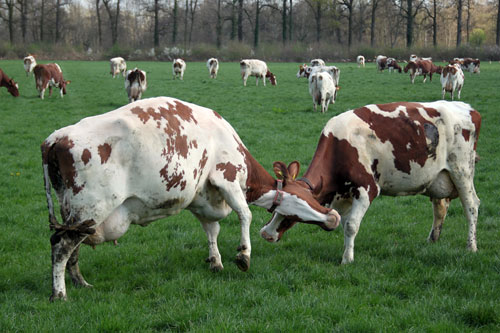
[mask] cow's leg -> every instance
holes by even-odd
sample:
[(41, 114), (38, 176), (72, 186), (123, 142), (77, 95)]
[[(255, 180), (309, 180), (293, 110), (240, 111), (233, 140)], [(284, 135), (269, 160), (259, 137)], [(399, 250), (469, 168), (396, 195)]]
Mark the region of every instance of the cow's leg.
[(249, 76), (245, 74), (247, 73), (243, 73), (242, 77), (244, 86), (246, 86), (247, 81), (248, 77)]
[(427, 76), (426, 74), (422, 75), (424, 76), (423, 83), (425, 83), (426, 82)]
[(434, 218), (432, 227), (430, 233), (428, 237), (428, 241), (435, 242), (439, 239), (443, 223), (445, 219), (450, 203), (450, 199), (447, 198), (443, 199), (439, 199), (433, 198), (431, 199), (433, 206), (433, 214)]
[(64, 89), (60, 88), (60, 97), (63, 98), (63, 90)]
[(53, 285), (52, 290), (52, 294), (50, 298), (51, 301), (58, 299), (66, 300), (65, 269), (68, 261), (78, 245), (80, 244), (87, 235), (74, 232), (56, 232), (50, 239), (52, 247), (52, 279)]
[(359, 188), (360, 195), (358, 199), (353, 199), (351, 210), (343, 223), (344, 233), (344, 252), (342, 260), (342, 264), (350, 263), (354, 261), (354, 241), (360, 226), (361, 221), (367, 210), (370, 204), (368, 194), (364, 188)]
[(73, 252), (68, 260), (66, 268), (71, 278), (74, 285), (78, 287), (85, 287), (89, 288), (93, 286), (86, 282), (81, 273), (79, 268), (78, 261), (80, 245), (78, 245)]
[(43, 88), (42, 87), (39, 91), (39, 95), (40, 99), (42, 99), (43, 101), (44, 97), (45, 89)]
[(461, 92), (462, 87), (460, 85), (457, 89), (457, 91), (458, 99), (462, 99), (460, 98)]
[(53, 86), (49, 85), (49, 97), (51, 97), (52, 93), (52, 87)]
[(198, 220), (199, 219), (206, 234), (208, 239), (209, 249), (209, 257), (205, 260), (210, 263), (210, 269), (215, 272), (223, 270), (223, 266), (217, 243), (217, 239), (220, 229), (219, 222), (215, 221), (208, 221), (197, 215)]
[(445, 94), (446, 92), (444, 87), (442, 90), (442, 99), (445, 99)]

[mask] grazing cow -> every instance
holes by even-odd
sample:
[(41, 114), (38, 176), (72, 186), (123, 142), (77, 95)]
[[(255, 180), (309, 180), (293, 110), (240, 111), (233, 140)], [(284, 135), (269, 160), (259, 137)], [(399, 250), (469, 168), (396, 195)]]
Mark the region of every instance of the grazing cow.
[(400, 74), (402, 71), (402, 70), (400, 66), (398, 64), (395, 58), (387, 58), (386, 63), (389, 73), (392, 73), (392, 71), (397, 70)]
[(183, 79), (184, 72), (186, 68), (186, 64), (184, 60), (180, 58), (178, 58), (173, 60), (172, 71), (173, 69), (173, 77), (174, 81), (178, 76), (180, 79), (180, 80), (184, 80)]
[(299, 78), (304, 77), (309, 79), (312, 74), (319, 72), (325, 72), (331, 75), (337, 87), (339, 83), (340, 71), (336, 66), (314, 66), (314, 67), (304, 64), (299, 66), (299, 70), (297, 73), (297, 78)]
[(418, 60), (415, 62), (411, 61), (405, 66), (404, 71), (405, 73), (410, 72), (410, 78), (412, 85), (417, 75), (424, 75), (423, 83), (425, 83), (428, 75), (431, 82), (432, 80), (432, 74), (435, 73), (441, 74), (442, 68), (441, 66), (437, 66), (433, 64), (431, 60)]
[(429, 57), (421, 58), (414, 54), (410, 55), (410, 57), (409, 61), (412, 62), (410, 61), (416, 62), (418, 60), (431, 60), (432, 62), (432, 57)]
[(325, 66), (325, 64), (324, 60), (317, 58), (319, 59), (314, 59), (310, 61), (310, 65), (311, 67), (320, 66)]
[(240, 70), (243, 81), (244, 86), (246, 86), (246, 83), (249, 76), (256, 76), (256, 84), (257, 86), (260, 78), (261, 78), (264, 86), (266, 85), (266, 77), (271, 83), (274, 87), (277, 83), (275, 75), (268, 70), (267, 64), (263, 61), (255, 59), (244, 59), (240, 61)]
[[(302, 221), (314, 221), (324, 223), (333, 228), (339, 225), (340, 217), (336, 211), (322, 206), (314, 199), (311, 193), (293, 182), (289, 185), (288, 173), (300, 168), (298, 162), (293, 162), (287, 167), (281, 162), (274, 162), (274, 170), (277, 176), (286, 178), (277, 181), (254, 159), (230, 124), (213, 110), (168, 97), (157, 97), (134, 102), (111, 112), (83, 119), (76, 124), (55, 131), (41, 145), (45, 185), (50, 226), (56, 233), (51, 237), (53, 286), (51, 299), (66, 298), (64, 273), (66, 268), (75, 284), (88, 287), (78, 267), (78, 254), (80, 243), (95, 245), (120, 238), (132, 224), (146, 225), (155, 220), (177, 214), (184, 209), (190, 210), (200, 222), (208, 237), (210, 268), (215, 271), (224, 269), (217, 245), (217, 239), (220, 227), (218, 222), (234, 210), (241, 222), (241, 236), (236, 263), (243, 272), (249, 269), (251, 252), (250, 227), (252, 216), (248, 203), (281, 213), (289, 212)], [(62, 224), (56, 220), (51, 193), (51, 185), (55, 190), (61, 209)]]
[(121, 74), (125, 77), (127, 69), (127, 66), (125, 60), (121, 57), (115, 57), (110, 59), (110, 73), (113, 77), (114, 78)]
[(462, 69), (465, 71), (469, 71), (469, 72), (474, 74), (475, 73), (479, 74), (480, 72), (480, 60), (476, 58), (477, 59), (468, 58), (464, 58), (462, 64)]
[(18, 85), (14, 80), (10, 78), (4, 73), (2, 69), (0, 69), (0, 87), (6, 87), (9, 92), (12, 96), (17, 97), (19, 96), (19, 89)]
[(382, 55), (378, 55), (376, 58), (376, 60), (377, 70), (381, 72), (386, 68), (387, 64), (387, 57)]
[[(294, 181), (313, 193), (320, 203), (339, 210), (344, 231), (344, 250), (342, 264), (354, 261), (354, 241), (362, 219), (373, 200), (380, 195), (397, 196), (422, 194), (430, 197), (434, 212), (434, 222), (428, 239), (433, 242), (438, 240), (450, 201), (459, 196), (469, 225), (467, 246), (469, 250), (476, 252), (476, 227), (480, 200), (476, 194), (473, 181), (476, 155), (476, 148), (481, 122), (481, 115), (467, 104), (460, 102), (437, 101), (429, 103), (416, 103), (402, 102), (379, 105), (369, 105), (343, 113), (331, 119), (323, 130), (314, 156), (306, 173)], [(282, 212), (274, 214), (270, 222), (261, 229), (261, 235), (268, 241), (276, 242), (282, 237), (283, 233), (295, 224), (294, 218), (281, 216)], [(329, 227), (320, 224), (325, 230)]]
[(365, 67), (365, 57), (361, 55), (359, 55), (357, 57), (357, 61), (358, 67), (359, 69), (362, 65), (362, 67)]
[(23, 59), (23, 60), (25, 72), (26, 72), (26, 76), (30, 76), (28, 75), (33, 72), (34, 67), (37, 65), (36, 60), (34, 56), (30, 54)]
[(49, 98), (52, 94), (52, 87), (60, 88), (60, 93), (61, 99), (66, 93), (66, 86), (72, 81), (67, 81), (63, 78), (63, 74), (61, 69), (59, 65), (55, 63), (50, 63), (48, 64), (39, 64), (35, 67), (33, 71), (35, 76), (35, 81), (37, 90), (39, 91), (39, 95), (41, 99), (44, 99), (44, 93), (48, 86), (49, 90)]
[(125, 79), (125, 88), (127, 92), (129, 98), (129, 102), (133, 102), (138, 100), (142, 98), (142, 94), (147, 88), (147, 83), (146, 72), (143, 71), (136, 68), (132, 70), (127, 71)]
[(440, 79), (442, 87), (442, 98), (445, 99), (446, 92), (450, 92), (451, 98), (453, 101), (454, 97), (454, 92), (457, 91), (458, 99), (460, 99), (461, 90), (463, 86), (464, 82), (464, 74), (459, 64), (451, 64), (444, 67), (441, 74)]
[(327, 111), (330, 102), (335, 103), (336, 94), (338, 87), (335, 83), (333, 78), (328, 73), (324, 72), (314, 72), (309, 78), (309, 91), (312, 97), (313, 101), (314, 110), (317, 111), (317, 105), (321, 105), (321, 112), (323, 113)]
[(207, 62), (207, 67), (209, 71), (210, 77), (214, 80), (217, 76), (219, 65), (218, 59), (214, 58), (210, 58)]

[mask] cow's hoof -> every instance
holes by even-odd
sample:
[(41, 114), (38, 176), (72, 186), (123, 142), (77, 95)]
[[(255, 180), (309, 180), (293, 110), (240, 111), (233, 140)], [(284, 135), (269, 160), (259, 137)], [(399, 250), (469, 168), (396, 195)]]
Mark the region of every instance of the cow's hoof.
[(223, 266), (222, 263), (218, 262), (217, 261), (215, 257), (209, 257), (204, 261), (210, 263), (210, 270), (213, 272), (219, 272), (223, 270)]
[(67, 300), (67, 296), (62, 292), (56, 293), (53, 292), (53, 293), (49, 299), (50, 302), (53, 302), (59, 300), (65, 301)]
[(250, 257), (241, 253), (236, 256), (235, 262), (238, 267), (241, 271), (246, 271), (249, 269), (250, 263)]

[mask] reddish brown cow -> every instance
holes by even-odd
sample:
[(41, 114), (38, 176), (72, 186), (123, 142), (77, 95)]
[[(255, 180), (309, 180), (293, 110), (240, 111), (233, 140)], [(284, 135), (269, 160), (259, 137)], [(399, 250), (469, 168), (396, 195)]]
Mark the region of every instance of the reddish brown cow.
[(36, 87), (40, 94), (40, 98), (44, 100), (44, 93), (48, 86), (49, 90), (49, 97), (52, 93), (52, 87), (57, 87), (60, 89), (60, 93), (61, 99), (65, 93), (66, 95), (66, 85), (72, 82), (64, 80), (62, 71), (59, 65), (55, 63), (48, 64), (40, 64), (35, 66), (34, 70), (35, 77)]
[(413, 85), (416, 75), (423, 75), (424, 77), (423, 83), (425, 83), (428, 74), (431, 82), (432, 80), (432, 74), (435, 73), (441, 74), (442, 68), (441, 66), (437, 66), (433, 64), (431, 60), (423, 60), (422, 59), (415, 61), (411, 61), (405, 66), (404, 71), (405, 73), (410, 72), (410, 78)]
[(14, 80), (10, 78), (0, 69), (0, 87), (6, 87), (9, 92), (12, 96), (17, 97), (19, 96), (18, 85)]

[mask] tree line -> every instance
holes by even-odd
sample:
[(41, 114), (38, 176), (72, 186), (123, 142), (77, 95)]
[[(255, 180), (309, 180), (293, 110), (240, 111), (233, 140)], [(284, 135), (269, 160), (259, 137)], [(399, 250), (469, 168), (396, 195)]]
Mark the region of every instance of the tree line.
[(37, 43), (70, 45), (80, 47), (84, 50), (109, 48), (117, 44), (141, 49), (176, 46), (185, 50), (199, 44), (208, 44), (220, 48), (234, 41), (248, 45), (254, 49), (270, 44), (281, 43), (285, 45), (300, 43), (307, 45), (323, 44), (346, 47), (419, 47), (426, 46), (459, 47), (463, 45), (479, 46), (485, 44), (500, 46), (500, 0), (172, 0), (0, 0), (0, 39), (9, 45)]

